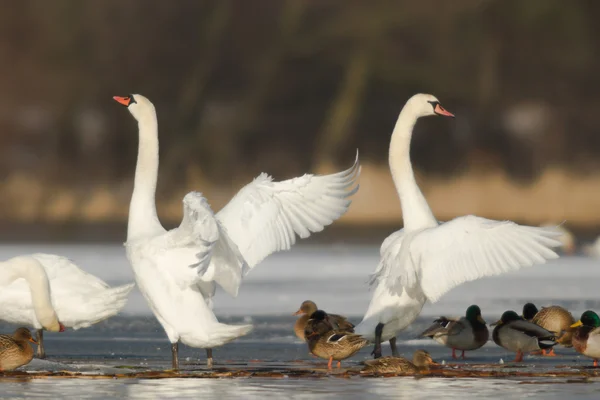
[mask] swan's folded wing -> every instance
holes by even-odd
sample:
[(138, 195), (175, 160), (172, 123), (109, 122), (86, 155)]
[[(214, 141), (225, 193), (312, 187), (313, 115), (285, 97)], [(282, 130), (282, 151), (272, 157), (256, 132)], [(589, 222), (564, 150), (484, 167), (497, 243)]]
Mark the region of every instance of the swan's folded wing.
[(74, 291), (79, 292), (88, 292), (91, 290), (103, 290), (109, 288), (109, 285), (101, 279), (83, 270), (79, 267), (71, 260), (65, 257), (51, 254), (36, 253), (31, 256), (42, 264), (48, 276), (53, 292), (70, 292)]
[(163, 235), (157, 237), (146, 244), (148, 247), (145, 251), (153, 254), (153, 259), (161, 269), (167, 270), (181, 288), (196, 284), (199, 280), (203, 280), (211, 263), (212, 255), (219, 238), (219, 231), (217, 222), (211, 209), (205, 198), (199, 192), (190, 192), (183, 199), (183, 220), (179, 227), (172, 230)]
[(541, 264), (558, 256), (551, 248), (560, 246), (560, 242), (555, 239), (559, 234), (554, 228), (547, 228), (522, 226), (510, 221), (496, 221), (474, 216), (466, 216), (457, 218), (440, 226), (419, 231), (410, 237), (405, 236), (402, 248), (397, 254), (396, 259), (387, 259), (387, 264), (396, 261), (396, 265), (388, 268), (390, 275), (386, 281), (391, 290), (395, 291), (420, 285), (421, 289), (430, 301), (435, 302), (445, 293), (459, 284), (487, 276), (493, 276), (536, 264)]
[(319, 232), (346, 212), (351, 202), (348, 198), (358, 190), (357, 180), (360, 172), (358, 157), (352, 167), (342, 172), (329, 175), (308, 175), (280, 182), (273, 182), (269, 176), (262, 174), (240, 191), (217, 215), (217, 219), (221, 221), (226, 228), (230, 238), (238, 248), (251, 269), (270, 254), (277, 251), (290, 249), (296, 240), (296, 235), (306, 239), (312, 232)]

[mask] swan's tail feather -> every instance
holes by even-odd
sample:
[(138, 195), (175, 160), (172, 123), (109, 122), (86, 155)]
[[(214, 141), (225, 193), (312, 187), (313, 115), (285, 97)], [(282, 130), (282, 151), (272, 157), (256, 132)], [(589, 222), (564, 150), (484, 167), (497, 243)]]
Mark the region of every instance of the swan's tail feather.
[(253, 329), (253, 325), (230, 325), (219, 323), (215, 326), (211, 327), (210, 332), (210, 342), (220, 343), (217, 345), (221, 345), (229, 342), (247, 334)]
[(81, 315), (75, 316), (72, 322), (66, 321), (61, 321), (76, 330), (81, 328), (85, 328), (118, 314), (125, 306), (127, 302), (129, 294), (135, 285), (134, 282), (130, 284), (124, 285), (96, 292), (87, 296), (81, 301), (82, 309)]

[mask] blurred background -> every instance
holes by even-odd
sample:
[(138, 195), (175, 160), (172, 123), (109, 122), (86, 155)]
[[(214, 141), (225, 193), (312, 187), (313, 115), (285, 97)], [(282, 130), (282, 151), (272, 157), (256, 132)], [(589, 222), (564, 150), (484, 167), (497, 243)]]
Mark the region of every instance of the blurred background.
[(600, 51), (600, 2), (592, 0), (391, 0), (371, 1), (347, 0), (128, 0), (78, 1), (1, 0), (0, 27), (0, 223), (2, 240), (123, 240), (137, 152), (137, 125), (126, 110), (111, 100), (112, 95), (143, 94), (153, 101), (158, 111), (161, 152), (161, 163), (157, 197), (160, 216), (167, 227), (181, 220), (181, 197), (190, 190), (202, 191), (217, 210), (239, 189), (262, 171), (282, 180), (308, 172), (327, 173), (350, 167), (359, 148), (362, 165), (361, 187), (347, 216), (318, 238), (353, 236), (368, 239), (401, 227), (400, 207), (387, 166), (387, 150), (394, 123), (405, 101), (416, 92), (433, 93), (457, 119), (429, 118), (418, 123), (412, 145), (412, 155), (421, 188), (440, 221), (469, 213), (532, 224), (563, 222), (581, 238), (593, 239), (600, 231), (600, 136), (598, 131)]

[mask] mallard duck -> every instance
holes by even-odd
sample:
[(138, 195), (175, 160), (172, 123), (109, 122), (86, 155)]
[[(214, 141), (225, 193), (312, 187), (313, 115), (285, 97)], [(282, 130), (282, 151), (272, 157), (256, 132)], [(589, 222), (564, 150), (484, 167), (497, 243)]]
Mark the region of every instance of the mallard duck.
[(594, 359), (594, 366), (597, 367), (600, 356), (600, 318), (594, 311), (588, 310), (581, 315), (580, 320), (570, 326), (572, 328), (576, 328), (572, 336), (572, 344), (576, 351), (586, 356)]
[(514, 362), (522, 362), (524, 352), (530, 352), (542, 349), (549, 349), (556, 344), (554, 333), (547, 330), (533, 323), (526, 321), (513, 311), (505, 311), (502, 316), (501, 319), (492, 325), (496, 325), (492, 335), (494, 342), (505, 349), (517, 352)]
[(28, 342), (37, 343), (32, 337), (31, 333), (28, 328), (20, 327), (11, 335), (0, 335), (0, 371), (10, 371), (27, 364), (33, 359), (34, 352), (31, 346)]
[[(305, 300), (301, 305), (298, 311), (292, 315), (302, 315), (296, 322), (294, 326), (294, 332), (298, 338), (304, 341), (305, 339), (304, 332), (307, 323), (311, 315), (319, 309), (313, 301)], [(354, 331), (354, 325), (347, 320), (346, 317), (334, 314), (327, 314), (329, 321), (334, 329), (346, 332), (353, 333)]]
[[(526, 303), (523, 308), (523, 317), (524, 319), (540, 326), (549, 331), (554, 332), (558, 335), (557, 342), (565, 347), (572, 347), (571, 341), (572, 339), (572, 331), (570, 326), (576, 322), (571, 313), (562, 307), (554, 305), (547, 307), (543, 307), (538, 311), (537, 307), (532, 303)], [(542, 350), (543, 355), (550, 356), (555, 356), (554, 347), (549, 350)]]
[(424, 337), (429, 337), (442, 344), (452, 349), (452, 358), (456, 359), (457, 357), (455, 352), (457, 349), (462, 351), (462, 358), (465, 359), (465, 351), (478, 349), (484, 345), (489, 339), (489, 331), (484, 320), (481, 316), (481, 309), (476, 305), (472, 305), (467, 308), (465, 317), (452, 319), (444, 317), (434, 320), (434, 324), (432, 325), (419, 336)]
[(412, 362), (405, 358), (390, 356), (365, 361), (364, 366), (361, 372), (366, 373), (377, 373), (384, 374), (391, 373), (416, 374), (428, 370), (430, 365), (438, 365), (438, 363), (433, 360), (428, 352), (424, 350), (416, 350), (413, 356)]
[(320, 309), (311, 315), (307, 322), (304, 334), (308, 345), (309, 351), (316, 356), (325, 359), (329, 359), (328, 368), (331, 369), (333, 359), (338, 361), (338, 368), (341, 368), (341, 361), (355, 354), (369, 343), (366, 339), (359, 335), (354, 334), (333, 329), (326, 313)]

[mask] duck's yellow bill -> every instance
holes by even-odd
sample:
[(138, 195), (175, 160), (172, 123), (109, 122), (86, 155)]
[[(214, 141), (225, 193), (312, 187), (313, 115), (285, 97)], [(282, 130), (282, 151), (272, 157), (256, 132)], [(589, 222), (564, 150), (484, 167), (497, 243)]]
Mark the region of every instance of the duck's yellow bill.
[(570, 328), (575, 328), (583, 325), (584, 324), (580, 321), (582, 320), (580, 320), (575, 323), (571, 325), (570, 324)]
[(479, 315), (478, 317), (477, 315), (477, 320), (481, 323), (485, 325), (486, 323), (486, 321)]
[(503, 323), (502, 320), (499, 320), (495, 322), (489, 325), (492, 326), (501, 325)]

